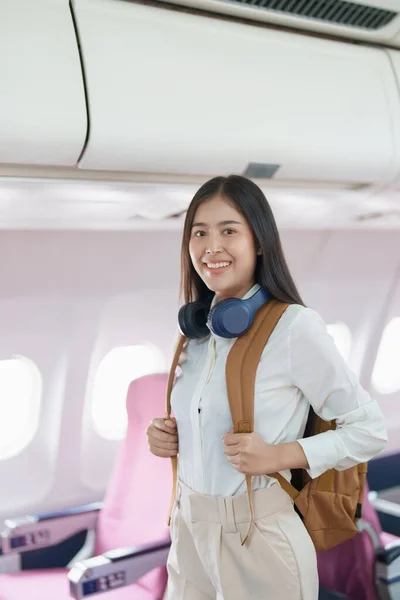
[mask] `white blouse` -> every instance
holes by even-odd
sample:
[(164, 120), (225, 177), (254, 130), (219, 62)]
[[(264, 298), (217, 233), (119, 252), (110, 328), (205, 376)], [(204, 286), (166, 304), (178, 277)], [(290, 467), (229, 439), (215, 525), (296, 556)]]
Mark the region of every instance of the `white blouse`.
[[(344, 361), (320, 316), (314, 310), (298, 305), (290, 305), (282, 316), (263, 351), (257, 371), (255, 390), (255, 429), (269, 445), (297, 441), (302, 445), (309, 465), (308, 472), (313, 479), (331, 467), (341, 470), (371, 459), (381, 451), (387, 443), (387, 434), (383, 415), (377, 403), (361, 386)], [(228, 353), (235, 340), (223, 338), (212, 334), (204, 341), (191, 340), (185, 349), (186, 359), (181, 366), (182, 371), (173, 388), (171, 397), (172, 409), (177, 422), (179, 441), (179, 455), (178, 466), (179, 478), (194, 491), (213, 496), (231, 496), (246, 492), (245, 476), (234, 469), (225, 456), (222, 436), (229, 431), (232, 425), (225, 380), (225, 366)], [(302, 440), (310, 405), (325, 420), (337, 419), (337, 429)], [(267, 487), (277, 481), (267, 476), (255, 476), (253, 480), (253, 489)], [(244, 298), (250, 297), (259, 288), (256, 284)], [(281, 472), (290, 481), (290, 470)]]

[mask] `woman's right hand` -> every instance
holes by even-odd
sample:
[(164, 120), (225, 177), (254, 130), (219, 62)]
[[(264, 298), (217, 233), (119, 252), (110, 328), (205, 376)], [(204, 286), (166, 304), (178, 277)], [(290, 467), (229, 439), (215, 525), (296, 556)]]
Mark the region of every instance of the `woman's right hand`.
[(161, 457), (173, 457), (177, 455), (179, 450), (176, 420), (173, 418), (167, 419), (157, 418), (152, 420), (146, 432), (150, 451), (155, 455)]

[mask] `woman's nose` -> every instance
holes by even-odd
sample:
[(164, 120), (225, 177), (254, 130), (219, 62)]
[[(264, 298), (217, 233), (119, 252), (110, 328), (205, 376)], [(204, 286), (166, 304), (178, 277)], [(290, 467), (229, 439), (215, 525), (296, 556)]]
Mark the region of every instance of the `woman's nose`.
[(220, 246), (218, 245), (208, 245), (208, 246), (206, 249), (206, 253), (209, 254), (216, 254), (221, 252), (222, 250)]
[(206, 253), (209, 254), (214, 254), (218, 253), (222, 251), (222, 245), (219, 236), (214, 236), (210, 235), (207, 241)]

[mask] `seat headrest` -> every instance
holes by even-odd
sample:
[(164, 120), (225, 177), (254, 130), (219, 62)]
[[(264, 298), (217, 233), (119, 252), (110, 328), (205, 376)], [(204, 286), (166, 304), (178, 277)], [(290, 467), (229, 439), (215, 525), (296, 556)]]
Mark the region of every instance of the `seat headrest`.
[(139, 419), (143, 423), (148, 423), (155, 417), (162, 417), (164, 414), (164, 405), (161, 405), (160, 399), (165, 399), (168, 380), (168, 373), (156, 373), (145, 375), (136, 379), (130, 383), (127, 394), (126, 402), (126, 406), (129, 424), (133, 419), (136, 425)]

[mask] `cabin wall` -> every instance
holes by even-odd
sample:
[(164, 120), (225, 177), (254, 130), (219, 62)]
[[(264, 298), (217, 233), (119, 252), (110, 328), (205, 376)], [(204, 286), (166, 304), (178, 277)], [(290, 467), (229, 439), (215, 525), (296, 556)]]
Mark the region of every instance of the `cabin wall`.
[[(93, 379), (101, 359), (113, 348), (150, 342), (160, 349), (167, 369), (176, 332), (176, 314), (178, 307), (180, 232), (29, 232), (3, 231), (0, 236), (0, 360), (19, 354), (34, 361), (42, 375), (43, 387), (39, 428), (32, 442), (18, 455), (0, 462), (0, 527), (5, 517), (28, 512), (43, 511), (102, 499), (119, 443), (104, 439), (93, 431), (90, 408)], [(317, 310), (327, 323), (344, 322), (352, 333), (352, 343), (349, 364), (360, 377), (364, 386), (378, 397), (387, 418), (390, 440), (387, 452), (399, 451), (400, 416), (396, 415), (400, 392), (380, 397), (371, 387), (371, 374), (383, 328), (390, 319), (400, 315), (400, 236), (397, 232), (307, 231), (283, 231), (282, 240), (290, 268), (306, 304)]]

